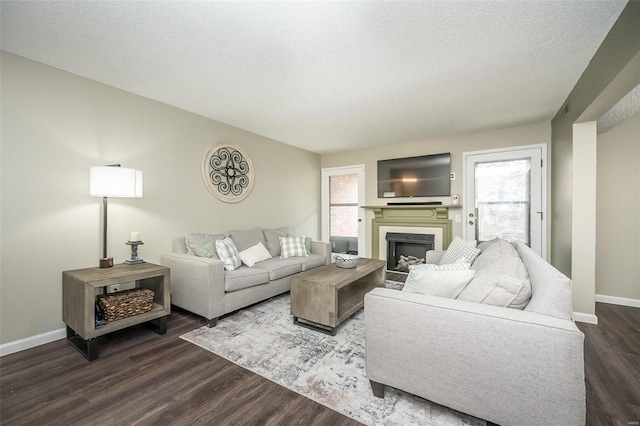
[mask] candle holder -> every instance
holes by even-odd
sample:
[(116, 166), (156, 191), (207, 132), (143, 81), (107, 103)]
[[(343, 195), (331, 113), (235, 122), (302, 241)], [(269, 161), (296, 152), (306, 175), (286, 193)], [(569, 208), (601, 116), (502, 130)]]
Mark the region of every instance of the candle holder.
[(138, 246), (145, 244), (141, 241), (127, 241), (126, 244), (127, 245), (131, 246), (131, 259), (125, 261), (126, 264), (134, 264), (145, 263), (144, 259), (139, 259), (138, 256)]

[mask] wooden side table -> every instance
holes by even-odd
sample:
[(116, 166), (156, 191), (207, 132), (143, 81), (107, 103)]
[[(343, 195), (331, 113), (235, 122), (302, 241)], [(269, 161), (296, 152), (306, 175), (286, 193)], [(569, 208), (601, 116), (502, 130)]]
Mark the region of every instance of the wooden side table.
[[(111, 268), (90, 268), (67, 271), (63, 271), (63, 320), (67, 326), (67, 340), (90, 361), (98, 359), (98, 352), (97, 337), (115, 331), (146, 322), (152, 322), (155, 331), (159, 334), (166, 334), (166, 318), (170, 313), (170, 271), (167, 267), (149, 263), (133, 264), (123, 264), (115, 265)], [(95, 302), (98, 295), (106, 293), (106, 286), (134, 282), (136, 288), (147, 288), (154, 291), (153, 307), (151, 311), (115, 321), (99, 326), (95, 326)]]

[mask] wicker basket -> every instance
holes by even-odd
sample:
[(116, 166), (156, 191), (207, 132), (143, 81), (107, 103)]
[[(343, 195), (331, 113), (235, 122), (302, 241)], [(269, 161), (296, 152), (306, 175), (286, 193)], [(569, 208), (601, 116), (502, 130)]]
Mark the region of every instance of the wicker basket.
[(141, 314), (152, 310), (154, 295), (154, 291), (147, 288), (135, 288), (137, 289), (126, 290), (98, 296), (98, 302), (104, 307), (105, 319), (108, 321), (114, 321)]
[(335, 262), (337, 267), (348, 269), (357, 267), (358, 256), (356, 255), (352, 255), (346, 254), (339, 256), (335, 256)]

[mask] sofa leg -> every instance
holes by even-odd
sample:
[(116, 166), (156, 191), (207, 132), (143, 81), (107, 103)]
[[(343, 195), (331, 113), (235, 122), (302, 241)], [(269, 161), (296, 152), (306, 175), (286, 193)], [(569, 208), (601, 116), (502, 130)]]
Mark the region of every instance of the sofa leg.
[(210, 320), (208, 320), (207, 325), (210, 328), (215, 327), (217, 324), (218, 318), (214, 318)]
[(370, 383), (374, 396), (381, 398), (384, 398), (385, 390), (385, 385), (380, 383), (376, 382), (370, 380)]

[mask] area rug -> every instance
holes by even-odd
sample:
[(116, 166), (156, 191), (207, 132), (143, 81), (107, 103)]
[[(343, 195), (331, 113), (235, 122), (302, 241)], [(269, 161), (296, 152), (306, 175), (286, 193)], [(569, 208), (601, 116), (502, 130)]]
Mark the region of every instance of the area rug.
[(374, 397), (365, 373), (364, 354), (364, 315), (362, 310), (340, 325), (335, 337), (294, 325), (290, 313), (289, 294), (284, 294), (236, 313), (220, 320), (215, 328), (202, 327), (180, 336), (185, 340), (212, 352), (274, 382), (367, 425), (485, 425), (485, 422), (398, 390), (388, 387), (384, 399)]

